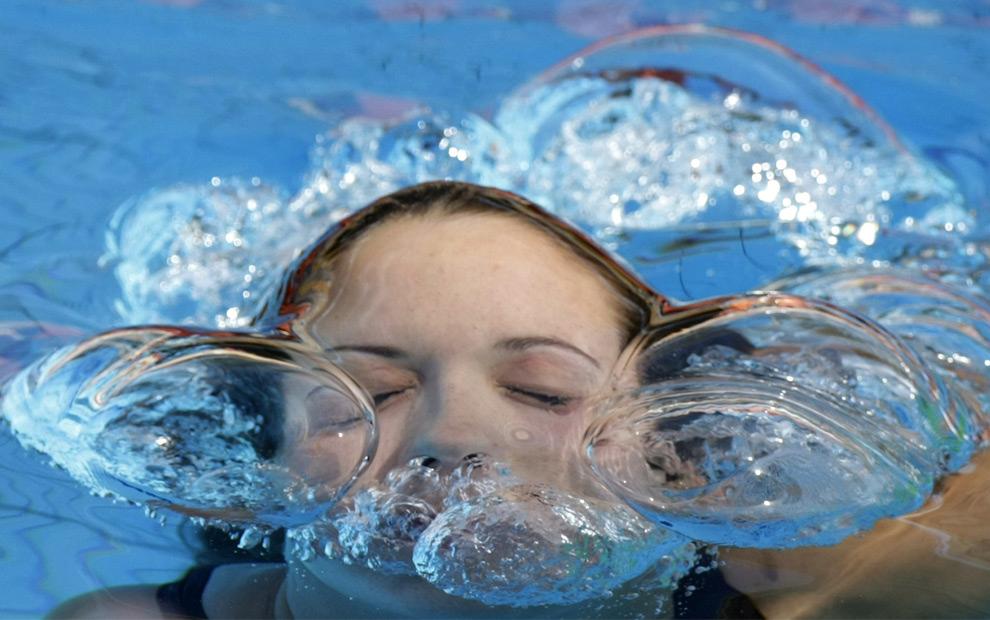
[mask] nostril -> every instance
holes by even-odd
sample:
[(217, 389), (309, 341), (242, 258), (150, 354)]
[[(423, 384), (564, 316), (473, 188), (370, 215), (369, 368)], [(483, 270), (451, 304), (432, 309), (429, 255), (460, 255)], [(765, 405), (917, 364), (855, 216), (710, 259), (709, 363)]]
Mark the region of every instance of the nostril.
[(436, 471), (446, 468), (457, 467), (467, 467), (471, 469), (484, 465), (489, 459), (487, 454), (480, 452), (474, 452), (461, 457), (457, 463), (447, 462), (432, 456), (420, 456), (410, 459), (407, 463), (407, 467), (416, 468), (420, 467)]
[(461, 458), (461, 463), (464, 465), (474, 467), (484, 464), (488, 457), (486, 454), (478, 452), (480, 453), (474, 453), (468, 454)]
[(427, 468), (436, 470), (440, 468), (441, 464), (439, 460), (433, 457), (422, 457), (419, 461), (419, 465)]

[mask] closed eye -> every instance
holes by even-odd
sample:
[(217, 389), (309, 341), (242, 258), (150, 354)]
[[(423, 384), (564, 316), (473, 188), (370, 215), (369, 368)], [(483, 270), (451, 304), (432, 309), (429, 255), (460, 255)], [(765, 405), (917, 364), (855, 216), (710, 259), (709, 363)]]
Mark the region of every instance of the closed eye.
[(374, 404), (376, 408), (381, 407), (388, 403), (395, 398), (406, 392), (409, 388), (402, 388), (400, 389), (390, 390), (377, 393), (372, 396)]
[(327, 432), (337, 433), (354, 427), (364, 421), (364, 416), (354, 407), (352, 402), (344, 397), (340, 392), (322, 386), (318, 386), (307, 394), (303, 402), (306, 416), (306, 433), (311, 436)]
[(519, 399), (528, 404), (543, 408), (557, 409), (565, 407), (573, 402), (576, 398), (571, 396), (567, 396), (556, 394), (515, 386), (508, 385), (503, 387), (509, 394)]
[(317, 429), (311, 429), (310, 432), (313, 435), (318, 435), (322, 433), (340, 433), (354, 428), (360, 424), (365, 423), (366, 419), (362, 416), (357, 415), (349, 418), (334, 421), (323, 425)]

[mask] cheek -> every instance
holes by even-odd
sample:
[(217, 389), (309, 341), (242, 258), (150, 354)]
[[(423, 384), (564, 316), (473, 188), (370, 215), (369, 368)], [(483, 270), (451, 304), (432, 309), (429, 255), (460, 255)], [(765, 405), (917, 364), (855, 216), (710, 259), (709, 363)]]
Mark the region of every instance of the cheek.
[(579, 457), (580, 446), (586, 424), (583, 409), (564, 414), (549, 412), (526, 412), (522, 416), (517, 412), (507, 418), (501, 428), (502, 444), (514, 461), (546, 465), (558, 470), (562, 461), (568, 461)]
[(409, 451), (410, 444), (415, 441), (417, 432), (414, 424), (411, 423), (411, 416), (408, 407), (389, 407), (383, 411), (379, 411), (376, 416), (378, 439), (377, 448), (368, 468), (361, 478), (365, 481), (381, 481), (390, 470), (403, 465), (404, 458)]
[(586, 471), (580, 449), (583, 428), (579, 425), (572, 425), (561, 428), (554, 428), (552, 433), (538, 434), (530, 427), (509, 430), (512, 458), (506, 460), (514, 476), (525, 483), (549, 486), (570, 492), (585, 493), (590, 476)]
[(357, 442), (351, 441), (341, 441), (336, 438), (316, 437), (297, 442), (286, 448), (280, 459), (290, 470), (304, 479), (307, 484), (320, 488), (329, 489), (339, 488), (349, 481), (364, 454)]

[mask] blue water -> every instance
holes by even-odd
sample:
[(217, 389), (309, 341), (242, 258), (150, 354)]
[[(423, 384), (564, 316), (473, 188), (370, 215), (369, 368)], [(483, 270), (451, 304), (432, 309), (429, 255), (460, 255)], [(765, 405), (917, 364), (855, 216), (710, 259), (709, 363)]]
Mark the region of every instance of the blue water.
[[(578, 3), (581, 10), (568, 12), (563, 3), (504, 2), (485, 7), (467, 2), (221, 2), (6, 2), (0, 8), (0, 205), (6, 222), (0, 233), (0, 358), (19, 364), (67, 339), (122, 323), (111, 302), (120, 295), (114, 275), (100, 262), (108, 220), (121, 203), (154, 187), (183, 183), (208, 183), (211, 177), (256, 177), (297, 191), (315, 135), (357, 113), (390, 115), (418, 104), (453, 113), (491, 111), (515, 87), (598, 37), (656, 23), (700, 22), (758, 32), (797, 50), (840, 78), (880, 113), (905, 140), (956, 181), (970, 206), (982, 211), (990, 198), (987, 185), (990, 142), (988, 53), (990, 6), (984, 2), (895, 4), (791, 2), (655, 3)], [(37, 616), (71, 595), (110, 585), (166, 581), (191, 564), (179, 529), (158, 527), (138, 509), (83, 495), (75, 484), (4, 434), (0, 446), (6, 473), (0, 477), (0, 582), (8, 593), (0, 614)], [(670, 294), (687, 299), (715, 293), (727, 283), (689, 265)], [(26, 341), (6, 334), (5, 325), (37, 324), (38, 336)]]

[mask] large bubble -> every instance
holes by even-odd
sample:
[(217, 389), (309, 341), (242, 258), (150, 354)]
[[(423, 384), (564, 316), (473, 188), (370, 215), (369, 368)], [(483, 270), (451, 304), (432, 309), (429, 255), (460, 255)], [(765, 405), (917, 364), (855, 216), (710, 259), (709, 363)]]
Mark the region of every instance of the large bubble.
[[(893, 133), (861, 100), (824, 72), (785, 48), (758, 36), (697, 26), (648, 28), (608, 40), (554, 67), (504, 101), (495, 118), (518, 162), (513, 188), (602, 234), (663, 292), (691, 297), (748, 290), (802, 266), (895, 256), (903, 246), (889, 241), (886, 231), (901, 230), (942, 237), (948, 229), (959, 233), (971, 228), (974, 218), (952, 180), (909, 152)], [(683, 271), (706, 273), (705, 281), (684, 280)], [(710, 284), (712, 279), (729, 282), (720, 289)]]
[[(977, 444), (984, 439), (990, 423), (990, 304), (973, 289), (941, 281), (925, 274), (896, 268), (833, 270), (807, 273), (785, 279), (774, 284), (778, 289), (827, 300), (870, 317), (899, 337), (918, 354), (928, 369), (939, 379), (942, 398), (951, 414), (950, 422), (969, 443)], [(954, 469), (965, 463), (969, 456), (968, 450), (959, 450), (950, 457), (950, 467)]]
[(23, 444), (42, 451), (95, 492), (124, 498), (153, 507), (164, 507), (207, 520), (275, 527), (308, 522), (335, 503), (347, 491), (373, 455), (376, 443), (373, 412), (367, 395), (342, 370), (295, 344), (250, 335), (197, 333), (175, 328), (136, 328), (111, 332), (59, 351), (18, 375), (5, 389), (0, 409)]
[(627, 369), (642, 388), (601, 405), (601, 416), (587, 433), (587, 451), (596, 472), (617, 493), (653, 521), (702, 541), (743, 546), (776, 547), (834, 543), (884, 517), (903, 513), (922, 504), (938, 475), (966, 461), (974, 446), (955, 410), (916, 356), (893, 335), (861, 317), (809, 299), (775, 294), (697, 304), (671, 316), (670, 325), (648, 335)]
[(517, 485), (460, 503), (443, 512), (425, 531), (415, 547), (414, 560), (418, 573), (444, 592), (494, 605), (520, 606), (573, 604), (597, 597), (637, 577), (659, 562), (670, 568), (663, 578), (671, 586), (694, 562), (694, 548), (689, 539), (650, 524), (621, 504), (593, 501), (539, 485)]

